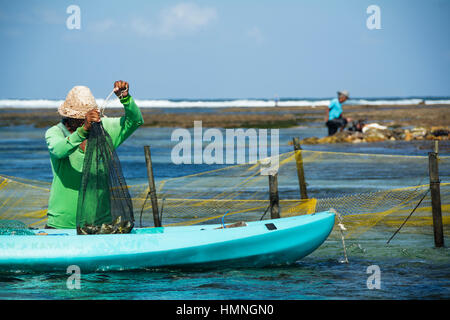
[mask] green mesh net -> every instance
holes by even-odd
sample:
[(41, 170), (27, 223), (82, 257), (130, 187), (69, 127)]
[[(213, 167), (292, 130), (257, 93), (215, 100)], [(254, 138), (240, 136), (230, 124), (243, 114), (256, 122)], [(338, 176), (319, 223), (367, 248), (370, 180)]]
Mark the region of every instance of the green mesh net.
[(77, 230), (79, 234), (116, 233), (126, 233), (130, 232), (134, 224), (133, 207), (130, 195), (122, 171), (120, 163), (110, 136), (104, 129), (101, 123), (94, 123), (89, 133), (85, 155), (82, 178), (77, 207)]

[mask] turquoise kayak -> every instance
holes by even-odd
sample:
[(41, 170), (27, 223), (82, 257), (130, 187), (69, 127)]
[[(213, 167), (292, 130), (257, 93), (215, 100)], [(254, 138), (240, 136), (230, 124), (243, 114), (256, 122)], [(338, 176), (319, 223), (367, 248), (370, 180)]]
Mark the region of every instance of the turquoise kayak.
[(205, 225), (150, 228), (137, 228), (128, 234), (82, 235), (77, 235), (76, 230), (60, 229), (48, 229), (34, 230), (36, 235), (10, 235), (0, 236), (0, 271), (37, 271), (66, 270), (69, 265), (80, 266), (81, 272), (92, 271), (123, 270), (141, 268), (212, 266), (230, 267), (235, 266), (244, 266), (255, 267), (293, 263), (313, 252), (327, 239), (334, 225), (335, 216), (333, 212), (327, 211), (308, 215), (243, 223), (240, 227), (221, 228), (222, 225)]

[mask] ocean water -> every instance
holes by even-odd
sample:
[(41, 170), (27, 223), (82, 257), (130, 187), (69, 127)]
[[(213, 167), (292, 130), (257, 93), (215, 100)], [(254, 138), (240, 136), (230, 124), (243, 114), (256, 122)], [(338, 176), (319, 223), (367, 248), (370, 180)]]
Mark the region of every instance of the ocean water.
[[(252, 268), (230, 269), (225, 267), (213, 269), (150, 269), (130, 271), (81, 274), (81, 289), (68, 289), (66, 282), (69, 275), (64, 271), (48, 273), (0, 273), (0, 299), (223, 299), (450, 299), (450, 252), (448, 248), (435, 249), (431, 227), (424, 227), (419, 233), (400, 232), (389, 246), (386, 242), (392, 234), (392, 230), (374, 229), (360, 238), (346, 241), (349, 264), (342, 263), (343, 255), (342, 243), (334, 237), (330, 238), (316, 251), (293, 265), (267, 268)], [(173, 128), (141, 128), (117, 150), (128, 184), (147, 183), (143, 145), (151, 145), (155, 176), (158, 180), (200, 172), (217, 168), (222, 165), (173, 165), (170, 157), (171, 149), (177, 143), (170, 140)], [(43, 138), (45, 130), (26, 126), (0, 127), (0, 174), (50, 182), (52, 177), (47, 149)], [(423, 156), (433, 147), (430, 141), (409, 143), (391, 142), (373, 144), (304, 146), (304, 150), (312, 150), (384, 154), (418, 155)], [(400, 175), (385, 168), (381, 171), (374, 168), (364, 172), (373, 177), (383, 177), (376, 181), (378, 189), (392, 186), (396, 183), (415, 185), (426, 177), (426, 168), (415, 171), (410, 168)], [(326, 136), (326, 127), (303, 126), (280, 130), (280, 153), (293, 150), (289, 142), (293, 137)], [(339, 182), (346, 181), (348, 192), (356, 192), (369, 181), (354, 175), (354, 168), (341, 169)], [(380, 289), (370, 289), (367, 284), (371, 275), (367, 267), (376, 265), (380, 270)], [(450, 171), (440, 171), (443, 182), (449, 182)], [(448, 144), (442, 144), (442, 155), (450, 155)], [(334, 180), (330, 179), (327, 184), (332, 185)], [(446, 244), (450, 241), (446, 234)]]
[[(256, 98), (242, 99), (206, 99), (202, 100), (180, 99), (136, 99), (137, 104), (141, 107), (154, 108), (209, 108), (246, 107), (272, 107), (276, 106), (285, 107), (305, 107), (328, 106), (332, 98), (274, 98), (270, 99), (260, 99)], [(450, 104), (450, 97), (399, 97), (377, 98), (355, 98), (351, 97), (345, 104), (352, 105), (416, 105), (420, 103), (425, 103), (426, 105), (441, 104)], [(0, 108), (56, 108), (60, 106), (65, 99), (0, 99)], [(108, 108), (121, 108), (120, 102), (116, 99), (112, 99), (108, 101)], [(106, 101), (100, 97), (97, 97), (97, 102), (100, 107)]]
[[(328, 240), (315, 252), (292, 265), (264, 268), (170, 269), (146, 269), (129, 271), (81, 274), (81, 289), (68, 289), (67, 284), (68, 275), (65, 270), (50, 273), (0, 274), (0, 299), (134, 299), (171, 300), (222, 299), (226, 300), (243, 299), (272, 299), (276, 300), (313, 299), (450, 299), (450, 273), (448, 248), (432, 248), (432, 236), (408, 237), (401, 235), (390, 245), (386, 247), (385, 240), (363, 240), (347, 243), (349, 263), (342, 263), (342, 246), (340, 241)], [(378, 266), (380, 271), (380, 289), (370, 289), (367, 283), (373, 272), (368, 272), (369, 266)]]

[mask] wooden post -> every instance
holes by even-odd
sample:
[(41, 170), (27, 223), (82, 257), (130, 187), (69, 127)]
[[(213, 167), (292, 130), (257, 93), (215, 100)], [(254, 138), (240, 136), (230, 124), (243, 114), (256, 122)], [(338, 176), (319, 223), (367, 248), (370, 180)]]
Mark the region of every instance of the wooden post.
[(300, 194), (300, 198), (303, 199), (308, 199), (306, 183), (305, 179), (303, 163), (300, 143), (298, 138), (293, 138), (293, 143), (295, 152), (295, 156), (297, 169), (297, 173), (299, 182)]
[(278, 178), (277, 180), (278, 174), (276, 173), (272, 174), (274, 175), (269, 175), (269, 183), (270, 203), (271, 219), (275, 219), (280, 218), (279, 200), (278, 187)]
[(149, 185), (149, 191), (151, 199), (153, 215), (154, 222), (154, 226), (157, 227), (161, 227), (161, 223), (158, 210), (158, 203), (157, 198), (154, 178), (153, 173), (152, 162), (151, 158), (150, 147), (148, 146), (144, 146), (144, 150), (145, 154), (147, 169)]
[(440, 197), (440, 183), (439, 179), (438, 166), (437, 153), (433, 152), (429, 152), (429, 167), (430, 185), (432, 208), (432, 212), (434, 233), (435, 247), (443, 247), (444, 245), (443, 227), (442, 220), (441, 202)]

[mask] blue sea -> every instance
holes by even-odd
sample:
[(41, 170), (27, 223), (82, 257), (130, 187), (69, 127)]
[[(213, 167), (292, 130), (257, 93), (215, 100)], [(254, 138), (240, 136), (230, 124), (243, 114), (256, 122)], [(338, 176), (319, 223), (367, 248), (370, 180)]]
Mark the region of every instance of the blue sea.
[[(275, 97), (273, 98), (252, 98), (230, 99), (203, 99), (199, 100), (187, 99), (155, 99), (135, 98), (136, 103), (143, 108), (158, 108), (170, 110), (170, 112), (175, 112), (180, 111), (185, 112), (190, 109), (194, 112), (216, 112), (215, 109), (239, 107), (240, 108), (288, 107), (313, 108), (327, 106), (334, 97), (319, 98)], [(352, 97), (346, 101), (345, 105), (372, 106), (370, 105), (379, 106), (414, 105), (422, 104), (427, 105), (450, 105), (450, 97), (422, 96), (418, 97), (381, 97), (377, 98), (359, 97)], [(65, 96), (54, 99), (0, 99), (0, 108), (17, 109), (57, 109), (64, 101)], [(105, 100), (97, 95), (96, 99), (98, 106), (107, 106), (107, 108), (122, 108), (120, 102), (116, 99)]]
[[(450, 252), (448, 248), (435, 249), (431, 227), (426, 228), (417, 234), (400, 232), (389, 246), (385, 243), (392, 234), (391, 230), (376, 230), (358, 239), (347, 241), (349, 264), (342, 263), (343, 253), (341, 240), (329, 239), (316, 251), (293, 265), (257, 269), (253, 268), (231, 269), (226, 267), (213, 269), (149, 269), (130, 271), (81, 274), (81, 289), (68, 289), (66, 282), (69, 275), (65, 272), (0, 274), (0, 299), (227, 299), (440, 299), (450, 299)], [(170, 152), (175, 143), (171, 141), (172, 128), (141, 128), (117, 150), (128, 184), (147, 183), (147, 177), (143, 147), (150, 144), (156, 179), (160, 180), (215, 169), (220, 165), (176, 165), (171, 163)], [(48, 153), (44, 139), (45, 128), (36, 128), (28, 126), (0, 127), (0, 174), (50, 182), (52, 177)], [(305, 150), (425, 156), (433, 148), (430, 141), (416, 142), (388, 142), (356, 145), (348, 144), (334, 145), (304, 146)], [(291, 151), (293, 146), (288, 143), (295, 137), (326, 136), (326, 128), (321, 126), (306, 125), (280, 130), (280, 153)], [(367, 283), (371, 274), (367, 267), (377, 265), (380, 270), (380, 289), (370, 289)], [(341, 175), (347, 177), (351, 187), (349, 192), (357, 192), (363, 186), (360, 178), (353, 175), (352, 168), (347, 168)], [(427, 175), (424, 167), (424, 176), (405, 175), (411, 185), (415, 185)], [(380, 189), (389, 187), (392, 182), (388, 178), (378, 181)], [(450, 155), (449, 144), (441, 144), (442, 155)], [(441, 172), (442, 182), (449, 182), (450, 172)], [(450, 240), (447, 234), (445, 239), (447, 246)], [(377, 171), (373, 170), (372, 175), (377, 177)]]

